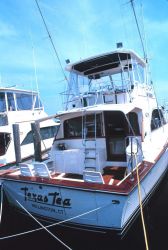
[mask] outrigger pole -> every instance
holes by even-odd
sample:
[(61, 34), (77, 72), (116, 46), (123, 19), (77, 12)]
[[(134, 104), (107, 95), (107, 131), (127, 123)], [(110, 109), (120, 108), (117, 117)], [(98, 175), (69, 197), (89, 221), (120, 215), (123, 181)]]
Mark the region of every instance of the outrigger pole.
[(131, 5), (135, 19), (135, 20), (137, 27), (138, 32), (140, 39), (143, 51), (145, 61), (147, 62), (147, 55), (145, 50), (145, 46), (144, 45), (143, 40), (140, 29), (138, 21), (135, 10), (134, 5), (134, 0), (130, 0)]

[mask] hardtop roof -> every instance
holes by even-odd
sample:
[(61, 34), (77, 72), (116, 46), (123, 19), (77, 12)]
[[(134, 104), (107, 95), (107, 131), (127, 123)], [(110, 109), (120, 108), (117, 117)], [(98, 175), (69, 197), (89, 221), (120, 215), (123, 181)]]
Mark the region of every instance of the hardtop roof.
[(119, 49), (114, 51), (87, 58), (79, 61), (75, 63), (69, 64), (67, 65), (66, 70), (70, 72), (74, 72), (80, 75), (84, 75), (90, 77), (94, 76), (99, 73), (102, 73), (102, 75), (108, 75), (110, 70), (111, 73), (116, 73), (118, 67), (118, 71), (121, 63), (121, 62), (125, 62), (125, 65), (128, 66), (131, 64), (131, 59), (135, 59), (139, 65), (140, 64), (143, 68), (146, 65), (144, 60), (134, 52), (130, 50)]
[(37, 95), (38, 94), (37, 91), (27, 90), (23, 89), (19, 89), (11, 87), (0, 87), (0, 92), (10, 92), (17, 93), (32, 94)]

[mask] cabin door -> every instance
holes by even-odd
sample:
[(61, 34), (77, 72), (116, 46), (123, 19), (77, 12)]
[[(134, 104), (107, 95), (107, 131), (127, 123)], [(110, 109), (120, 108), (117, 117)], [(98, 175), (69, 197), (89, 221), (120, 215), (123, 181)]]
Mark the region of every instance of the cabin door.
[(124, 114), (120, 111), (108, 111), (104, 112), (105, 127), (106, 143), (107, 161), (126, 161), (126, 145), (125, 140), (127, 132), (128, 125)]

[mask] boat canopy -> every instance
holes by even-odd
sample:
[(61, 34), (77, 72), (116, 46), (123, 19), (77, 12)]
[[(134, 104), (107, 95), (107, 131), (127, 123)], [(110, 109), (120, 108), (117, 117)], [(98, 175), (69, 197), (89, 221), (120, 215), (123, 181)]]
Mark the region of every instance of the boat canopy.
[(106, 76), (110, 74), (115, 74), (120, 72), (124, 65), (125, 69), (128, 69), (132, 67), (133, 60), (134, 61), (135, 61), (143, 67), (145, 67), (145, 61), (139, 57), (136, 53), (130, 50), (120, 50), (122, 49), (112, 52), (103, 54), (93, 57), (88, 58), (80, 61), (76, 63), (67, 65), (66, 70), (76, 73), (80, 75), (88, 76), (88, 78), (93, 79), (97, 79), (103, 76)]

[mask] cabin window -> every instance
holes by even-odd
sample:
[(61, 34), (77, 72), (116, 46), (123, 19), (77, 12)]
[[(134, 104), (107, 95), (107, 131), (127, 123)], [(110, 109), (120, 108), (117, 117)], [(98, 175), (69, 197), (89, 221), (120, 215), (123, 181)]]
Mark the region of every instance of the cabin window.
[(138, 70), (139, 76), (141, 83), (144, 83), (145, 82), (144, 75), (144, 68), (140, 65), (138, 65)]
[(81, 137), (82, 137), (82, 117), (75, 117), (77, 118), (73, 118), (65, 121), (64, 124), (64, 137), (66, 138)]
[(144, 83), (145, 79), (144, 78), (144, 69), (139, 63), (138, 65), (136, 61), (135, 60), (133, 64), (134, 72), (134, 77), (135, 81), (137, 81), (141, 83)]
[(125, 117), (125, 114), (120, 111), (105, 111), (104, 114), (105, 118), (105, 122), (106, 136), (109, 137), (115, 137), (113, 136), (121, 137), (126, 136), (124, 135), (128, 134), (128, 125), (127, 121)]
[[(54, 138), (55, 133), (57, 132), (58, 126), (49, 126), (51, 127), (46, 127), (40, 128), (41, 141), (42, 140), (46, 140), (47, 139)], [(21, 145), (26, 145), (32, 143), (33, 143), (33, 136), (32, 131), (30, 131), (22, 142)]]
[(106, 111), (104, 112), (105, 124), (106, 139), (107, 159), (109, 161), (125, 161), (126, 159), (126, 155), (125, 150), (127, 145), (126, 144), (126, 137), (128, 134), (128, 123), (127, 121), (124, 113), (120, 111)]
[(14, 97), (13, 93), (7, 93), (8, 106), (8, 110), (11, 111), (15, 111), (16, 110)]
[(5, 97), (5, 93), (0, 93), (0, 112), (2, 112), (6, 111), (6, 106)]
[(21, 93), (16, 93), (17, 109), (18, 110), (32, 110), (33, 104), (34, 95), (25, 94)]
[(166, 122), (163, 115), (162, 110), (158, 109), (154, 109), (156, 110), (153, 110), (152, 114), (151, 125), (151, 130), (154, 130), (160, 127), (164, 124), (166, 123)]
[(3, 126), (8, 125), (8, 119), (6, 114), (5, 113), (1, 113), (3, 114), (0, 114), (0, 126)]
[[(136, 113), (135, 112), (131, 112), (127, 115), (129, 120), (129, 121), (132, 128), (132, 129), (129, 127), (129, 134), (133, 135), (131, 134), (140, 135), (138, 120), (138, 117)], [(133, 129), (133, 131), (131, 130)]]
[[(102, 135), (102, 122), (101, 115), (99, 114), (96, 115), (96, 117), (93, 113), (92, 115), (88, 115), (81, 117), (77, 117), (64, 121), (64, 137), (67, 138), (73, 138), (77, 137), (78, 138), (82, 138), (82, 126), (83, 128), (83, 135), (84, 137), (84, 132), (86, 137), (101, 137)], [(96, 129), (96, 134), (95, 131), (95, 127)], [(83, 126), (82, 124), (83, 121)]]
[(35, 105), (34, 104), (34, 109), (42, 109), (43, 107), (41, 102), (38, 96), (36, 96)]
[(49, 126), (51, 127), (46, 127), (40, 128), (40, 132), (42, 140), (51, 139), (49, 138), (54, 138), (55, 135), (57, 131), (58, 127), (56, 126)]
[(11, 139), (10, 134), (8, 133), (0, 133), (0, 156), (4, 155), (6, 152), (9, 146)]

